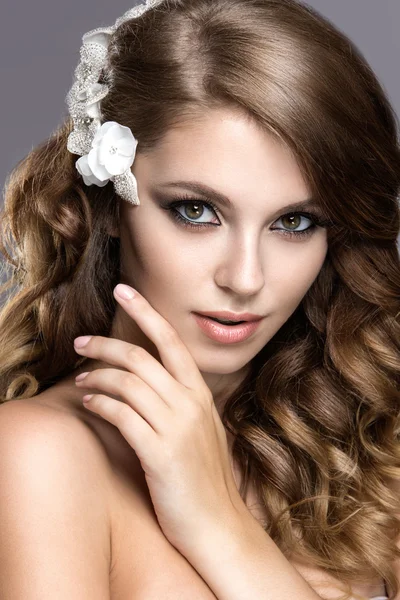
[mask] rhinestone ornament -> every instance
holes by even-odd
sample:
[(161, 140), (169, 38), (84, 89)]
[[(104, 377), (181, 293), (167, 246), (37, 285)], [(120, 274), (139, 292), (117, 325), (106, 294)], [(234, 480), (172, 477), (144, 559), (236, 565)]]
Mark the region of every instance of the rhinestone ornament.
[[(99, 79), (106, 62), (110, 38), (118, 27), (124, 22), (138, 17), (148, 10), (160, 4), (163, 0), (147, 0), (144, 4), (133, 7), (118, 18), (113, 26), (96, 28), (84, 34), (82, 38), (82, 45), (80, 49), (80, 60), (74, 72), (74, 79), (73, 84), (66, 97), (66, 103), (73, 122), (73, 129), (67, 139), (67, 149), (71, 153), (86, 157), (93, 149), (92, 144), (96, 134), (102, 126), (100, 102), (109, 92), (108, 84), (100, 83)], [(121, 198), (135, 205), (140, 205), (137, 190), (137, 183), (130, 166), (124, 173), (112, 176), (108, 179), (98, 183), (93, 183), (102, 187), (110, 180), (113, 182), (115, 191)], [(116, 154), (117, 148), (112, 145), (109, 149), (109, 154)], [(135, 148), (132, 163), (136, 152)]]

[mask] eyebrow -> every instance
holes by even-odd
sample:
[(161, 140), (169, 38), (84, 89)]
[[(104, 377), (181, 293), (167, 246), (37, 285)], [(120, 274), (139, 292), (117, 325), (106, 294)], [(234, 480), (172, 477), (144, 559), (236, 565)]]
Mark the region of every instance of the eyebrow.
[[(180, 181), (166, 182), (157, 185), (160, 187), (174, 188), (178, 187), (187, 189), (217, 202), (224, 207), (232, 209), (233, 205), (231, 201), (227, 196), (205, 184), (196, 181), (192, 181), (178, 180)], [(302, 201), (292, 203), (278, 209), (272, 216), (273, 219), (283, 213), (283, 211), (290, 212), (300, 211), (310, 209), (322, 210), (321, 206), (313, 198), (309, 198)]]

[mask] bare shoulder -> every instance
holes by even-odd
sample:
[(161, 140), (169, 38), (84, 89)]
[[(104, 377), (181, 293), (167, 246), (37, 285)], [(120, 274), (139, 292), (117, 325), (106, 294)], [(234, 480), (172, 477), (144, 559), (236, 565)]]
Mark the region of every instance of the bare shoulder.
[[(17, 457), (27, 455), (31, 456), (33, 460), (51, 460), (55, 453), (57, 460), (68, 461), (71, 466), (76, 468), (76, 472), (87, 470), (92, 484), (95, 480), (104, 487), (102, 498), (107, 502), (109, 490), (107, 474), (107, 454), (95, 429), (90, 423), (91, 419), (80, 418), (78, 412), (71, 407), (65, 411), (65, 403), (60, 402), (59, 406), (40, 402), (39, 397), (6, 402), (0, 405), (0, 445), (1, 449), (11, 454), (15, 451)], [(77, 479), (81, 484), (83, 480)]]
[(71, 411), (59, 410), (31, 399), (6, 402), (0, 405), (0, 520), (2, 527), (0, 546), (0, 597), (29, 600), (57, 598), (61, 600), (68, 598), (109, 600), (110, 535), (109, 484), (104, 448), (88, 426)]

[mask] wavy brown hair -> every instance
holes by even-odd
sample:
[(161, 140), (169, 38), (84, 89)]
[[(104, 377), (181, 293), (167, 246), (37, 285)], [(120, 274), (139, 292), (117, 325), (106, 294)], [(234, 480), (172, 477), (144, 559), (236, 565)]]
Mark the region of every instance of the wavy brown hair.
[[(240, 491), (243, 499), (250, 481), (257, 487), (269, 516), (264, 528), (287, 557), (297, 555), (348, 583), (379, 575), (386, 581), (393, 599), (400, 586), (392, 565), (400, 556), (395, 542), (400, 533), (399, 505), (400, 453), (399, 447), (400, 365), (400, 270), (397, 240), (399, 229), (400, 155), (397, 118), (375, 74), (354, 44), (315, 9), (294, 0), (166, 0), (140, 17), (122, 24), (111, 38), (108, 60), (100, 79), (110, 85), (110, 92), (101, 102), (102, 121), (113, 120), (131, 128), (139, 142), (137, 153), (150, 153), (170, 129), (193, 120), (210, 108), (226, 107), (243, 112), (293, 151), (308, 187), (333, 224), (328, 229), (328, 252), (322, 270), (293, 314), (252, 361), (249, 375), (227, 401), (221, 420), (235, 436), (233, 455), (245, 474)], [(0, 324), (0, 402), (32, 397), (61, 379), (87, 359), (76, 356), (72, 340), (81, 334), (108, 335), (116, 308), (112, 290), (125, 274), (120, 272), (118, 226), (118, 200), (110, 183), (103, 188), (85, 186), (65, 145), (73, 124), (67, 115), (60, 127), (16, 165), (6, 181), (4, 210), (1, 214), (5, 280)]]

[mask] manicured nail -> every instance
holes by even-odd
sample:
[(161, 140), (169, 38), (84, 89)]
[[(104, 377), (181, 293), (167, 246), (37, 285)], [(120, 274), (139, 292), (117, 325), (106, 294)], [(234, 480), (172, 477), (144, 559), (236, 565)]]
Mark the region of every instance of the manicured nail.
[(90, 400), (93, 396), (95, 394), (90, 394), (83, 396), (82, 400), (84, 404), (90, 401)]
[(87, 376), (89, 372), (85, 372), (83, 373), (82, 373), (77, 376), (76, 375), (75, 381), (77, 382), (81, 381)]
[(120, 297), (124, 299), (132, 299), (135, 295), (135, 290), (129, 286), (124, 284), (118, 284), (115, 288), (115, 293)]
[(74, 343), (75, 347), (79, 349), (79, 348), (83, 348), (89, 341), (92, 337), (93, 336), (82, 336), (75, 338)]

